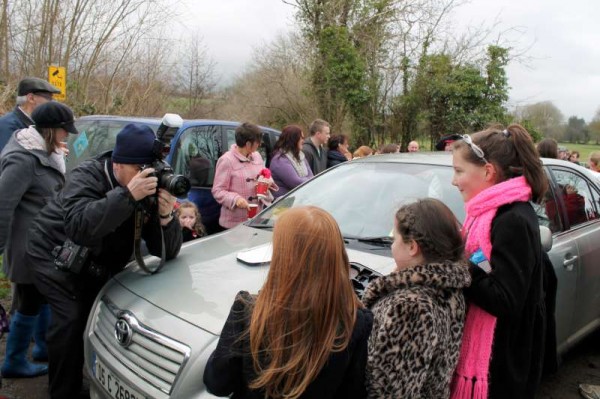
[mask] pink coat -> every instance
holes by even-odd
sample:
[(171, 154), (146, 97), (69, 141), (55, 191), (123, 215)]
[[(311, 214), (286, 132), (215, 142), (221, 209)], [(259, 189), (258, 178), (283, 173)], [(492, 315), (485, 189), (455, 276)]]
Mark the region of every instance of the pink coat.
[[(247, 220), (247, 210), (235, 207), (237, 199), (241, 197), (245, 199), (250, 203), (258, 203), (256, 197), (256, 187), (257, 178), (264, 167), (264, 162), (259, 152), (254, 152), (247, 158), (242, 155), (237, 151), (235, 144), (231, 149), (220, 157), (217, 163), (212, 191), (212, 193), (217, 202), (222, 205), (219, 221), (220, 225), (226, 228), (231, 228)], [(252, 200), (248, 199), (253, 196)]]

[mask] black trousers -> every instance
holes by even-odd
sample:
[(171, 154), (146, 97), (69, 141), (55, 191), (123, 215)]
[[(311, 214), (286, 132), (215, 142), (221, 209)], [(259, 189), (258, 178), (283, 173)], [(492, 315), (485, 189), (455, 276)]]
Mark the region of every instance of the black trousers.
[(98, 280), (85, 275), (79, 275), (54, 269), (54, 264), (42, 259), (32, 258), (36, 261), (35, 274), (35, 284), (47, 301), (51, 308), (52, 315), (47, 337), (47, 342), (49, 361), (49, 390), (51, 399), (71, 399), (77, 397), (80, 392), (82, 383), (84, 358), (83, 337), (85, 327), (94, 299), (107, 279)]
[(14, 309), (20, 313), (27, 316), (34, 316), (39, 314), (41, 305), (45, 303), (44, 298), (34, 284), (28, 284), (14, 283), (13, 297)]

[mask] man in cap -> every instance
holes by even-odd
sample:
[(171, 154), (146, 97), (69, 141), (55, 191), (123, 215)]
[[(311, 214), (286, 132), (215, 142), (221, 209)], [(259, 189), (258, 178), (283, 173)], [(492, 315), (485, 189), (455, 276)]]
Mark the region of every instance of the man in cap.
[[(159, 180), (153, 175), (154, 169), (143, 167), (155, 161), (154, 148), (155, 134), (148, 125), (130, 123), (118, 133), (114, 149), (82, 163), (68, 174), (63, 190), (47, 204), (31, 224), (27, 252), (34, 270), (34, 283), (51, 307), (51, 319), (47, 340), (49, 360), (49, 391), (52, 399), (75, 398), (80, 394), (84, 356), (83, 333), (95, 297), (109, 278), (123, 269), (133, 256), (136, 216), (142, 216), (141, 236), (151, 254), (161, 257), (163, 235), (165, 259), (173, 259), (179, 252), (182, 241), (181, 227), (173, 212), (175, 197), (162, 188), (158, 189), (155, 207), (142, 206), (142, 200), (156, 194)], [(62, 257), (66, 253), (78, 253), (72, 260), (83, 259), (72, 263)], [(80, 251), (87, 248), (89, 254)], [(143, 215), (135, 215), (143, 210)]]
[(31, 114), (36, 107), (42, 104), (52, 100), (53, 94), (60, 93), (60, 90), (50, 84), (45, 80), (33, 77), (29, 77), (21, 80), (18, 85), (17, 92), (16, 105), (14, 109), (0, 118), (0, 151), (3, 149), (14, 131), (25, 128), (34, 124), (31, 118)]
[(449, 135), (442, 136), (438, 141), (435, 146), (436, 150), (439, 151), (452, 151), (452, 145), (454, 141), (461, 140), (462, 136), (458, 134), (447, 134)]

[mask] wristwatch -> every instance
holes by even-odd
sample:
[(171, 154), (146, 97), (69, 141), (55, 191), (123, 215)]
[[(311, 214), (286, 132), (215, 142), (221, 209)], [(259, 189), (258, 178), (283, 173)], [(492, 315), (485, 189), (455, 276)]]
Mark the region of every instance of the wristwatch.
[(169, 214), (165, 215), (160, 215), (159, 213), (159, 217), (162, 219), (167, 219), (174, 216), (175, 214), (175, 210), (172, 210)]

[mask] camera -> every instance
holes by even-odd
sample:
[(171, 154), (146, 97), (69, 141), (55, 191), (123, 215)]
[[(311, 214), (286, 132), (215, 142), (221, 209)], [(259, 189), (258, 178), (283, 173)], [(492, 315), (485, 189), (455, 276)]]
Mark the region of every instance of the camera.
[(62, 271), (69, 271), (78, 274), (80, 273), (87, 260), (89, 253), (89, 249), (85, 247), (76, 244), (68, 238), (62, 246), (56, 246), (51, 253), (55, 256), (54, 263), (56, 268)]
[(166, 190), (172, 195), (178, 198), (185, 198), (191, 188), (191, 182), (187, 177), (175, 174), (171, 166), (162, 159), (170, 152), (171, 142), (177, 131), (182, 126), (183, 120), (179, 115), (166, 113), (163, 118), (160, 125), (157, 130), (153, 150), (153, 155), (155, 159), (150, 165), (145, 165), (144, 168), (152, 167), (155, 171), (152, 175), (158, 178), (158, 187)]

